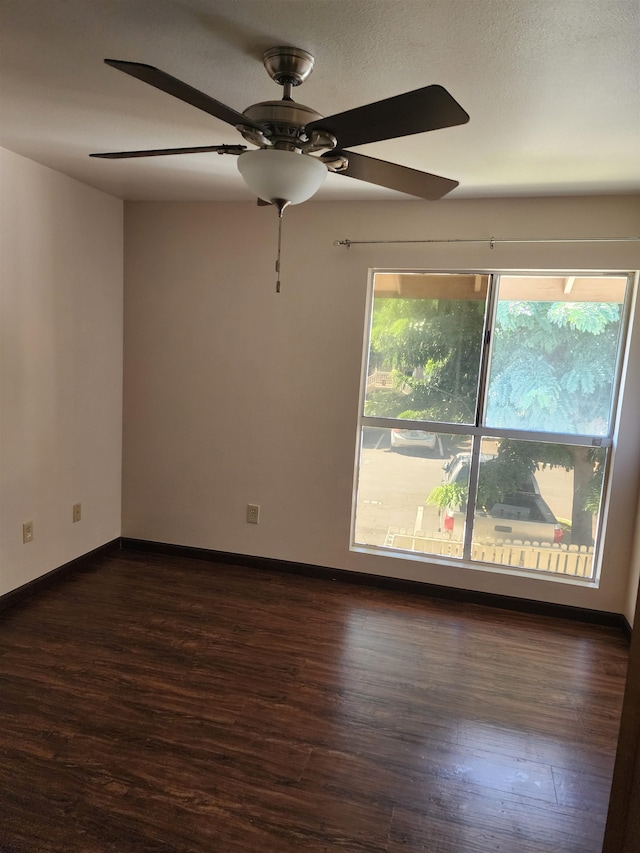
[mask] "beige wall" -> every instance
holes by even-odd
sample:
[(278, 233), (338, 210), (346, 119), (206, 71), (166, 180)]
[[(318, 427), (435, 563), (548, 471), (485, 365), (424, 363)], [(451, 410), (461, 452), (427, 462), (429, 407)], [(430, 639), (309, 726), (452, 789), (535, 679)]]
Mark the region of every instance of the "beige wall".
[[(623, 612), (632, 620), (640, 567), (640, 550), (633, 547), (640, 452), (635, 426), (640, 418), (640, 335), (635, 335), (617, 446), (601, 589), (574, 588), (561, 584), (349, 552), (348, 541), (367, 274), (371, 267), (442, 269), (487, 268), (638, 269), (639, 247), (629, 244), (472, 245), (334, 247), (336, 239), (632, 236), (640, 213), (638, 197), (378, 203), (308, 204), (286, 212), (282, 294), (275, 295), (273, 265), (277, 223), (272, 211), (247, 204), (128, 204), (126, 208), (126, 380), (123, 533), (128, 536), (304, 562)], [(0, 420), (0, 595), (120, 535), (122, 328), (122, 203), (8, 151), (0, 151), (2, 224)], [(261, 525), (249, 527), (243, 518), (248, 501), (262, 504)], [(34, 520), (35, 541), (22, 545), (22, 522)], [(82, 501), (83, 521), (71, 523), (71, 505)]]
[[(122, 351), (122, 202), (6, 150), (0, 150), (1, 251), (0, 266), (0, 594), (5, 593), (120, 535), (121, 483)], [(22, 523), (34, 521), (34, 541), (22, 544)], [(72, 504), (82, 502), (82, 522), (72, 523)]]
[[(376, 203), (309, 203), (285, 212), (281, 294), (274, 293), (275, 211), (250, 204), (129, 203), (125, 207), (125, 384), (123, 534), (132, 537), (308, 563), (622, 612), (628, 606), (629, 568), (640, 464), (636, 425), (640, 414), (640, 373), (631, 370), (616, 456), (611, 516), (600, 589), (578, 588), (555, 582), (349, 552), (349, 531), (367, 274), (370, 267), (442, 269), (486, 268), (633, 269), (640, 267), (640, 247), (629, 244), (472, 245), (334, 247), (335, 239), (633, 236), (640, 216), (640, 198), (602, 198)], [(245, 505), (250, 502), (262, 505), (260, 526), (245, 524)], [(636, 335), (634, 360), (640, 359), (640, 334)]]

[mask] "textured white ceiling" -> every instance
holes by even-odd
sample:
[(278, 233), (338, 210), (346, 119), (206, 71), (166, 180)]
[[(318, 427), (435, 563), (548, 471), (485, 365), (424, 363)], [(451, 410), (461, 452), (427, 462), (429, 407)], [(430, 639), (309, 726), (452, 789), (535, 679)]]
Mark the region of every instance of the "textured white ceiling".
[[(120, 197), (153, 200), (248, 200), (251, 196), (237, 173), (235, 157), (209, 154), (121, 161), (89, 160), (89, 152), (242, 142), (234, 128), (102, 63), (106, 57), (152, 64), (241, 111), (254, 102), (280, 97), (282, 91), (268, 77), (260, 61), (264, 49), (283, 43), (301, 47), (315, 55), (316, 67), (308, 81), (294, 92), (295, 99), (327, 115), (434, 83), (444, 85), (472, 117), (467, 125), (359, 147), (358, 152), (460, 180), (451, 197), (640, 192), (640, 4), (635, 0), (0, 0), (0, 145)], [(407, 198), (342, 176), (330, 175), (318, 200)]]

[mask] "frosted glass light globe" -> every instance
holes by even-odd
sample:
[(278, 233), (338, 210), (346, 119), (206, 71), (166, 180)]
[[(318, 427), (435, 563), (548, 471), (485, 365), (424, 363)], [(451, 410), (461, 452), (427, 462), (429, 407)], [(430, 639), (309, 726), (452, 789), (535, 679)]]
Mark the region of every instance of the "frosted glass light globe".
[(266, 148), (242, 152), (238, 159), (238, 168), (244, 181), (253, 194), (265, 201), (271, 202), (277, 199), (292, 204), (298, 204), (311, 198), (320, 188), (327, 176), (327, 167), (322, 161), (312, 156), (292, 151)]

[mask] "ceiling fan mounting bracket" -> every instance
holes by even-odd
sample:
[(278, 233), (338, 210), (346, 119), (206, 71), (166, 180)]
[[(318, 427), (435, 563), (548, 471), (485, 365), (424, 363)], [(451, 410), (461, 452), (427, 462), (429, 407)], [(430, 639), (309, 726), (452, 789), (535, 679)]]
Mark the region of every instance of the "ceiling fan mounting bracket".
[(256, 129), (247, 125), (237, 124), (236, 128), (245, 140), (261, 148), (266, 147), (271, 147), (273, 143), (272, 139), (264, 132)]
[(263, 64), (270, 77), (281, 86), (298, 86), (308, 78), (314, 67), (314, 57), (303, 49), (287, 46), (278, 46), (269, 49), (263, 53)]
[(345, 171), (349, 166), (348, 158), (342, 154), (331, 154), (321, 157), (322, 160), (331, 172), (339, 173)]
[(306, 153), (327, 152), (332, 151), (337, 148), (338, 142), (337, 138), (332, 134), (321, 129), (312, 131), (308, 137), (304, 133), (300, 146), (302, 150)]

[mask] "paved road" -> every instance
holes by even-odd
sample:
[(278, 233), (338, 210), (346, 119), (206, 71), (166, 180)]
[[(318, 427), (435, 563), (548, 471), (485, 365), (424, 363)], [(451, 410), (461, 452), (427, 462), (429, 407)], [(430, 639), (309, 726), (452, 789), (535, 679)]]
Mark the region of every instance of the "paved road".
[[(389, 527), (403, 528), (413, 533), (417, 526), (428, 535), (439, 530), (439, 512), (435, 507), (424, 505), (431, 490), (444, 480), (443, 464), (451, 456), (440, 457), (438, 448), (432, 453), (411, 450), (391, 451), (388, 430), (365, 428), (361, 463), (356, 532), (356, 542), (383, 546)], [(571, 518), (572, 490), (572, 474), (559, 469), (547, 469), (536, 474), (543, 495), (557, 517)]]
[(361, 543), (383, 545), (389, 527), (393, 526), (414, 531), (418, 511), (423, 512), (422, 528), (425, 532), (437, 531), (439, 526), (438, 509), (424, 506), (427, 496), (433, 488), (442, 482), (444, 473), (442, 467), (445, 459), (410, 450), (390, 451), (388, 435), (376, 437), (376, 441), (366, 440), (361, 459), (356, 538)]

